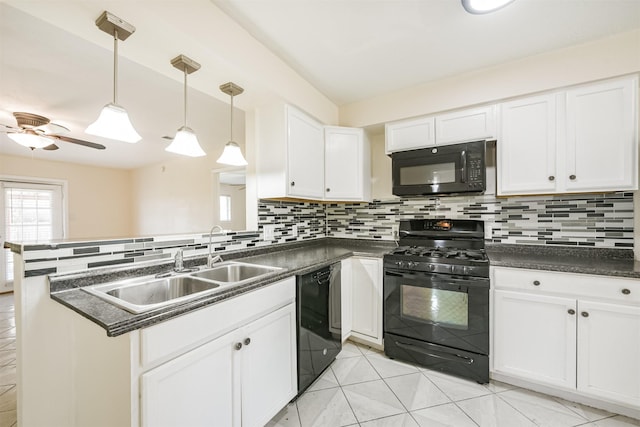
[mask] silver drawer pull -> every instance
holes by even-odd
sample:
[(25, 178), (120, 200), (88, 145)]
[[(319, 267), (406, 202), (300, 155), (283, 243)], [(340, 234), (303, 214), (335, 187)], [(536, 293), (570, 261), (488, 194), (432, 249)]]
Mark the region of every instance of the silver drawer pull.
[(622, 294), (627, 295), (628, 295), (632, 292), (629, 289), (625, 288), (621, 290)]
[(581, 315), (586, 318), (587, 317), (589, 317), (589, 313), (585, 311), (581, 312)]
[(540, 285), (540, 281), (536, 280), (534, 282), (533, 280), (533, 284), (534, 286), (538, 286)]
[(575, 315), (575, 310), (573, 309), (569, 309), (568, 312), (568, 314), (573, 315)]

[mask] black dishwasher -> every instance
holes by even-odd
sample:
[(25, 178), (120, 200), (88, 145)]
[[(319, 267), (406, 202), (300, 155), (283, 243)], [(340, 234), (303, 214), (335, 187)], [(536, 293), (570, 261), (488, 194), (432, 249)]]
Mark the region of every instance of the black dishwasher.
[(297, 276), (296, 298), (297, 310), (297, 353), (298, 395), (302, 394), (311, 384), (332, 362), (341, 350), (341, 296), (340, 263), (336, 263), (306, 274)]

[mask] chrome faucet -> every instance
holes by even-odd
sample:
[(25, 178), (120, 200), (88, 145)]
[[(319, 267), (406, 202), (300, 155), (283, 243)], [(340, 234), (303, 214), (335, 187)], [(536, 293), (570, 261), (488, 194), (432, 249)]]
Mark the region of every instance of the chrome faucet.
[(179, 248), (176, 253), (175, 257), (174, 269), (177, 273), (184, 270), (183, 257), (183, 249)]
[(210, 230), (209, 235), (209, 246), (208, 248), (209, 252), (207, 260), (207, 267), (210, 268), (216, 263), (222, 261), (222, 259), (219, 255), (213, 256), (212, 253), (212, 235), (216, 227), (219, 231), (223, 231), (222, 227), (218, 225), (214, 225)]

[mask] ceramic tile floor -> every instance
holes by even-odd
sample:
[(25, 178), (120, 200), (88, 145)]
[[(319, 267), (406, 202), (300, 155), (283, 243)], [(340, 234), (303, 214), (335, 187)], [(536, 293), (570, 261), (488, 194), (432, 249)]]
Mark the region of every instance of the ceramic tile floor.
[(17, 425), (16, 404), (16, 364), (15, 323), (14, 304), (13, 293), (7, 294), (0, 294), (0, 427), (11, 427)]
[[(385, 427), (447, 426), (458, 427), (475, 426), (516, 427), (542, 426), (557, 427), (574, 426), (597, 427), (639, 427), (640, 421), (609, 413), (496, 382), (485, 385), (459, 379), (386, 358), (381, 352), (348, 341), (332, 366), (296, 401), (290, 404), (269, 423), (268, 427), (336, 427), (340, 426)], [(0, 294), (0, 427), (12, 427), (17, 425), (16, 412), (16, 357), (14, 305), (13, 294)]]
[(348, 341), (337, 359), (305, 393), (289, 405), (268, 423), (268, 427), (327, 427), (350, 426), (375, 427), (415, 427), (419, 426), (440, 427), (533, 427), (537, 426), (560, 427), (576, 426), (595, 427), (623, 427), (640, 426), (640, 421), (497, 382), (482, 385), (386, 358), (383, 353)]

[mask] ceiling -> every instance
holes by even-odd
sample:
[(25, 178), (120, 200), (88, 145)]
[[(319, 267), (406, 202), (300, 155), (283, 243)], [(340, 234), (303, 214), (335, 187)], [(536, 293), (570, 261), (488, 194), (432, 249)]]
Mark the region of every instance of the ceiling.
[(493, 14), (473, 15), (464, 11), (459, 0), (244, 0), (212, 0), (250, 33), (282, 58), (307, 80), (339, 106), (450, 76), (640, 28), (640, 0), (517, 0)]
[[(259, 68), (238, 66), (244, 59), (242, 34), (235, 32), (233, 40), (216, 38), (213, 31), (230, 31), (228, 26), (217, 30), (220, 9), (338, 106), (508, 61), (640, 28), (640, 0), (519, 0), (491, 15), (469, 15), (457, 0), (176, 0), (123, 2), (111, 0), (0, 0), (0, 123), (14, 125), (12, 111), (24, 111), (44, 115), (72, 130), (68, 136), (105, 144), (108, 149), (99, 151), (60, 142), (60, 151), (29, 151), (0, 134), (0, 153), (129, 169), (159, 162), (178, 156), (164, 151), (168, 141), (161, 136), (173, 136), (182, 123), (182, 74), (170, 65), (169, 60), (181, 52), (204, 65), (201, 70), (189, 76), (189, 123), (213, 162), (229, 138), (229, 98), (217, 90), (218, 85), (232, 80), (249, 90), (235, 100), (234, 139), (244, 141), (243, 111), (264, 103), (265, 85)], [(128, 110), (134, 125), (144, 140), (133, 145), (87, 136), (82, 130), (96, 118), (101, 107), (112, 99), (113, 46), (109, 36), (96, 29), (93, 22), (103, 9), (112, 11), (137, 27), (138, 31), (120, 46), (119, 103)], [(273, 69), (271, 59), (266, 55), (258, 58)], [(283, 78), (293, 78), (281, 67)]]

